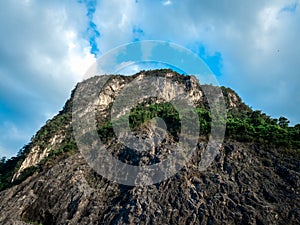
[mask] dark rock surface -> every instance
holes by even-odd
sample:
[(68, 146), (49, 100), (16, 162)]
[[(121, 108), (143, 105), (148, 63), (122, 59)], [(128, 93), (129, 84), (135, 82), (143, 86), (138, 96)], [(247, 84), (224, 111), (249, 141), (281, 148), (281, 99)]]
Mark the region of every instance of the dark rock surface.
[[(1, 193), (0, 220), (1, 224), (14, 224), (18, 221), (37, 222), (43, 224), (299, 224), (300, 218), (300, 189), (295, 180), (299, 177), (299, 171), (292, 170), (287, 158), (280, 166), (275, 162), (282, 157), (260, 149), (260, 153), (252, 146), (234, 142), (225, 143), (223, 149), (212, 166), (204, 173), (199, 172), (195, 163), (191, 162), (173, 177), (158, 184), (141, 187), (132, 187), (116, 184), (101, 177), (91, 170), (79, 153), (58, 161), (56, 166), (47, 167), (30, 177), (23, 183)], [(269, 160), (275, 164), (264, 166), (265, 154), (269, 154)], [(234, 147), (231, 152), (226, 154), (225, 148)]]

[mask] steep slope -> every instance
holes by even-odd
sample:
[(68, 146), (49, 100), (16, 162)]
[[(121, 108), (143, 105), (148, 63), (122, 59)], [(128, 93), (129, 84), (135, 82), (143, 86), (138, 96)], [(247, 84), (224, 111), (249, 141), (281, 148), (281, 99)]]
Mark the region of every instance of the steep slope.
[[(198, 165), (207, 143), (211, 119), (207, 99), (196, 79), (192, 77), (190, 87), (186, 86), (185, 77), (168, 70), (159, 70), (155, 71), (144, 71), (133, 76), (111, 76), (99, 95), (97, 109), (98, 132), (108, 151), (118, 159), (134, 165), (143, 165), (157, 162), (168, 155), (177, 141), (176, 137), (179, 129), (177, 114), (161, 100), (153, 98), (141, 103), (131, 114), (132, 130), (136, 136), (150, 136), (156, 131), (147, 123), (145, 118), (141, 119), (139, 112), (143, 112), (151, 117), (160, 116), (169, 120), (168, 132), (164, 143), (149, 153), (141, 155), (119, 144), (113, 132), (110, 121), (110, 107), (124, 86), (140, 76), (164, 76), (175, 81), (185, 89), (194, 103), (199, 107), (197, 112), (200, 116), (201, 133), (197, 147), (191, 160), (174, 176), (159, 183), (147, 186), (126, 186), (110, 181), (96, 173), (87, 163), (77, 148), (72, 133), (72, 123), (71, 114), (73, 94), (61, 112), (41, 129), (26, 147), (21, 161), (17, 164), (12, 177), (16, 185), (0, 192), (0, 224), (272, 224), (300, 224), (300, 160), (296, 158), (299, 152), (295, 138), (288, 140), (292, 147), (286, 148), (284, 141), (277, 141), (278, 137), (284, 137), (288, 129), (280, 126), (273, 120), (265, 115), (252, 110), (243, 103), (236, 93), (229, 89), (223, 88), (228, 115), (226, 138), (217, 156), (210, 167), (204, 172), (199, 172)], [(167, 93), (173, 93), (172, 87), (164, 86), (163, 90)], [(287, 133), (299, 137), (296, 128)], [(272, 134), (266, 133), (265, 129), (273, 130)]]

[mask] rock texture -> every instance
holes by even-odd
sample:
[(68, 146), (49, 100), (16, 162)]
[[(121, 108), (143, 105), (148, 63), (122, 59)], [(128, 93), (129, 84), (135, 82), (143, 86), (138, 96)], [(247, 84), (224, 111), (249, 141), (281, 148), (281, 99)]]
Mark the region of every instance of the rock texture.
[[(49, 135), (45, 135), (41, 132), (34, 138), (33, 138), (29, 155), (24, 161), (16, 174), (15, 173), (14, 179), (18, 177), (24, 169), (32, 166), (36, 166), (41, 160), (48, 156), (52, 149), (57, 149), (61, 146), (63, 141), (66, 137), (66, 132), (70, 132), (71, 122), (69, 119), (66, 123), (64, 120), (64, 123), (56, 132)], [(121, 90), (134, 79), (140, 80), (145, 77), (145, 73), (140, 73), (131, 77), (125, 76), (115, 76), (111, 78), (102, 89), (99, 95), (97, 103), (97, 109), (98, 117), (102, 120), (107, 119), (110, 115), (110, 107), (114, 100), (118, 95)], [(204, 102), (203, 91), (199, 87), (198, 80), (193, 76), (190, 78), (191, 82), (191, 87), (188, 93), (189, 97), (194, 104), (198, 104), (200, 102)], [(169, 86), (167, 82), (164, 86), (160, 84), (160, 89), (165, 93), (167, 97), (166, 99), (167, 101), (173, 98), (176, 94), (177, 89), (174, 89), (174, 86)], [(165, 77), (172, 79), (176, 85), (181, 87), (182, 89), (186, 89), (185, 84), (182, 76), (171, 73), (166, 73)], [(234, 93), (230, 93), (229, 99), (230, 103), (234, 105), (240, 102), (239, 97)], [(96, 82), (98, 78), (94, 77), (87, 82)], [(173, 79), (176, 76), (177, 80)], [(92, 108), (87, 110), (93, 110)]]
[(199, 172), (195, 162), (191, 162), (175, 176), (161, 183), (144, 187), (131, 187), (119, 185), (101, 177), (91, 170), (79, 152), (65, 159), (61, 159), (56, 165), (47, 167), (30, 177), (23, 183), (1, 193), (0, 213), (0, 224), (13, 224), (17, 221), (35, 222), (45, 224), (299, 224), (300, 219), (299, 174), (299, 163), (265, 150), (239, 143), (224, 143), (222, 150), (211, 167), (204, 173)]
[[(210, 224), (300, 224), (300, 162), (275, 151), (248, 143), (242, 143), (229, 139), (224, 142), (219, 153), (210, 167), (204, 172), (198, 171), (198, 164), (207, 144), (205, 140), (200, 141), (192, 159), (174, 176), (157, 184), (146, 186), (125, 186), (110, 181), (99, 175), (90, 168), (80, 153), (75, 149), (73, 153), (62, 152), (53, 158), (45, 158), (52, 149), (59, 149), (65, 142), (71, 138), (71, 119), (66, 119), (53, 133), (46, 138), (40, 131), (31, 144), (31, 150), (21, 166), (16, 176), (27, 167), (39, 165), (37, 171), (20, 184), (16, 185), (9, 189), (0, 192), (0, 224), (62, 224)], [(145, 74), (140, 73), (132, 77), (112, 76), (99, 96), (97, 115), (100, 124), (109, 118), (108, 112), (112, 103), (122, 88), (133, 79)], [(144, 157), (132, 155), (118, 144), (118, 140), (114, 137), (105, 144), (109, 151), (124, 162), (140, 165), (150, 163), (152, 158), (166, 156), (175, 142), (171, 137), (166, 137), (166, 143)], [(205, 105), (205, 99), (197, 81), (191, 78), (192, 87), (187, 91), (195, 103)], [(227, 106), (232, 107), (239, 107), (242, 103), (240, 98), (232, 91), (226, 98)], [(151, 136), (152, 128), (146, 125), (137, 131), (136, 135), (144, 135)], [(68, 101), (64, 109), (57, 117), (61, 117), (70, 112), (70, 101)], [(182, 76), (168, 72), (167, 76), (179, 82)], [(37, 141), (44, 136), (42, 142)], [(173, 92), (166, 88), (166, 92)]]

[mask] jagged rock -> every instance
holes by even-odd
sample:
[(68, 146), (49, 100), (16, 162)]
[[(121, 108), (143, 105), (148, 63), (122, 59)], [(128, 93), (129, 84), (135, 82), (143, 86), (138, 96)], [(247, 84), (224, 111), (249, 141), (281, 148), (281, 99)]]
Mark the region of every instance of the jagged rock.
[[(267, 224), (300, 224), (300, 195), (298, 161), (287, 158), (283, 160), (281, 154), (267, 150), (252, 143), (243, 143), (232, 140), (225, 140), (219, 153), (209, 168), (203, 172), (199, 172), (198, 165), (207, 144), (205, 138), (200, 140), (190, 161), (175, 175), (159, 183), (146, 186), (128, 186), (115, 183), (97, 174), (87, 163), (80, 152), (76, 150), (72, 153), (64, 151), (53, 158), (47, 157), (51, 148), (59, 148), (72, 138), (71, 119), (67, 117), (63, 124), (54, 132), (47, 136), (40, 130), (30, 145), (31, 150), (15, 176), (19, 175), (22, 170), (31, 166), (38, 166), (37, 171), (21, 183), (10, 188), (0, 192), (0, 224), (8, 225), (13, 224), (120, 224)], [(116, 137), (111, 137), (106, 143), (107, 150), (115, 157), (127, 163), (138, 165), (146, 165), (163, 160), (172, 150), (176, 141), (170, 135), (161, 133), (158, 138), (165, 137), (164, 143), (148, 152), (142, 151), (137, 153), (119, 144)], [(114, 100), (123, 87), (134, 79), (145, 75), (143, 72), (132, 77), (118, 76), (112, 76), (99, 95), (97, 106), (98, 123), (104, 123), (109, 117), (109, 110)], [(183, 76), (173, 73), (167, 72), (166, 77), (173, 79), (187, 91), (192, 100), (197, 104), (205, 104), (205, 98), (195, 78), (191, 77), (187, 89)], [(147, 123), (139, 129), (132, 132), (139, 138), (151, 137), (155, 133), (160, 132)], [(226, 99), (227, 107), (240, 107), (242, 103), (240, 99), (234, 92), (230, 92)], [(63, 115), (70, 113), (71, 98), (56, 119)], [(171, 86), (160, 87), (171, 96), (174, 91)], [(48, 121), (48, 127), (57, 120)], [(160, 98), (152, 101), (160, 102)]]

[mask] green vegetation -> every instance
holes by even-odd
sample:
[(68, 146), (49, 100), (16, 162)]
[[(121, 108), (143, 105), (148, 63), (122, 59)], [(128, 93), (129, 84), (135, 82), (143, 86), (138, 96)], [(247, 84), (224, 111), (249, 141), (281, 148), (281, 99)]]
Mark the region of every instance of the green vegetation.
[[(289, 122), (287, 118), (281, 117), (278, 119), (272, 118), (259, 110), (253, 111), (249, 106), (245, 105), (235, 92), (229, 88), (222, 87), (222, 89), (227, 107), (230, 110), (227, 112), (226, 131), (226, 138), (230, 138), (238, 141), (245, 142), (251, 142), (268, 147), (268, 148), (279, 149), (283, 150), (287, 153), (300, 158), (300, 125), (298, 124), (294, 126), (289, 126)], [(236, 108), (229, 107), (229, 101), (228, 94), (233, 94), (238, 97), (237, 104)]]
[[(115, 121), (115, 124), (123, 124), (124, 120), (129, 116), (129, 126), (131, 130), (138, 130), (138, 128), (142, 126), (146, 123), (153, 118), (158, 117), (162, 118), (167, 126), (167, 130), (173, 137), (177, 138), (181, 128), (179, 114), (172, 105), (171, 103), (164, 102), (160, 103), (149, 104), (143, 103), (138, 105), (132, 109), (130, 113), (119, 118)], [(105, 143), (113, 137), (114, 137), (114, 133), (111, 120), (110, 120), (105, 123), (98, 129), (98, 133), (102, 141)]]
[(176, 136), (178, 132), (179, 130), (180, 132), (180, 121), (179, 114), (176, 110), (172, 105), (173, 104), (166, 102), (162, 102), (164, 103), (157, 103), (148, 105), (142, 104), (140, 104), (132, 109), (129, 116), (129, 120), (130, 128), (133, 130), (155, 117), (159, 117), (163, 119), (167, 126), (167, 130), (174, 136)]
[[(226, 138), (228, 138), (243, 142), (251, 142), (270, 147), (283, 149), (288, 153), (296, 154), (300, 152), (300, 124), (293, 127), (289, 126), (289, 122), (285, 117), (281, 117), (278, 119), (274, 119), (258, 110), (254, 111), (242, 103), (241, 102), (239, 107), (230, 109), (227, 113), (226, 128)], [(171, 104), (163, 102), (165, 103), (145, 104), (147, 103), (140, 104), (131, 110), (129, 117), (129, 125), (132, 130), (136, 130), (148, 121), (155, 117), (163, 118), (166, 124), (168, 132), (175, 137), (178, 137), (181, 127), (179, 114)], [(200, 135), (208, 137), (211, 127), (211, 115), (209, 109), (204, 106), (197, 107), (197, 112), (199, 117), (200, 131)], [(105, 142), (114, 137), (114, 134), (111, 121), (105, 123), (98, 129), (98, 133), (103, 142)], [(123, 120), (125, 116), (118, 119)]]
[(23, 221), (29, 224), (36, 225), (44, 225), (42, 223), (34, 221), (30, 221), (27, 220)]
[(227, 124), (226, 136), (239, 141), (254, 142), (272, 147), (280, 147), (289, 150), (300, 151), (300, 126), (299, 124), (292, 127), (288, 126), (289, 121), (285, 118), (281, 116), (278, 120), (270, 117), (260, 111), (254, 111), (250, 112), (240, 113), (240, 116), (230, 114), (228, 115)]
[(0, 191), (20, 183), (30, 176), (36, 171), (49, 159), (53, 159), (59, 155), (65, 153), (70, 154), (77, 149), (76, 145), (71, 136), (71, 126), (65, 131), (66, 137), (59, 149), (53, 149), (48, 156), (40, 162), (40, 165), (30, 167), (25, 169), (13, 183), (12, 181), (13, 175), (18, 171), (22, 163), (23, 162), (33, 146), (39, 146), (40, 149), (45, 149), (43, 148), (49, 147), (49, 140), (57, 133), (61, 132), (62, 128), (66, 126), (70, 123), (71, 119), (71, 113), (62, 111), (52, 119), (46, 122), (46, 123), (36, 134), (31, 140), (31, 142), (23, 147), (16, 156), (9, 159), (3, 158), (0, 161)]

